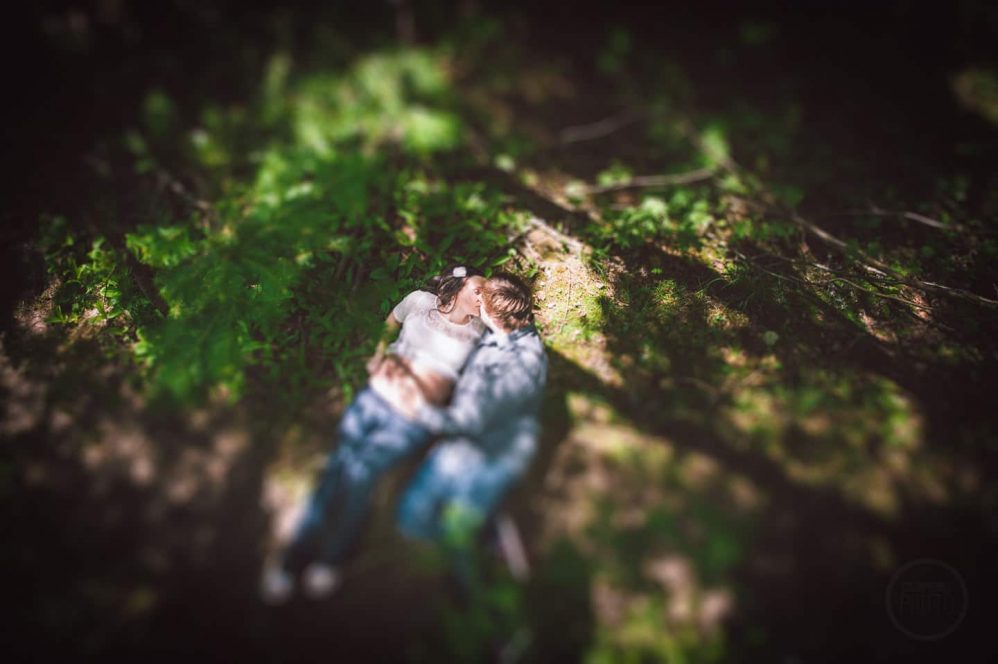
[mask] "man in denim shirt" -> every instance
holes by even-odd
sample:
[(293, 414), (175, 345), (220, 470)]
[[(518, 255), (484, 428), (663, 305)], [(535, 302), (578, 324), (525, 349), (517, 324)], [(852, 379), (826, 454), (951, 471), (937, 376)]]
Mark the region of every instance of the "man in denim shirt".
[(410, 537), (433, 540), (467, 549), (482, 524), (491, 517), (509, 488), (525, 473), (536, 451), (539, 431), (539, 414), (548, 367), (544, 347), (533, 324), (531, 289), (513, 275), (499, 274), (488, 280), (483, 289), (481, 317), (491, 331), (472, 354), (457, 383), (450, 406), (441, 409), (421, 404), (410, 414), (420, 425), (445, 438), (427, 457), (401, 499), (397, 522), (401, 531)]

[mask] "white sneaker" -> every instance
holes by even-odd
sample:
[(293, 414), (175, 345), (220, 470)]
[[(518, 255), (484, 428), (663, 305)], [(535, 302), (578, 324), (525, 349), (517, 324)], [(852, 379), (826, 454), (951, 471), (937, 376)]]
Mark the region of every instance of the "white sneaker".
[(293, 591), (294, 578), (291, 574), (279, 566), (269, 566), (264, 569), (261, 581), (260, 592), (262, 601), (271, 605), (279, 605), (287, 602)]
[(316, 600), (322, 599), (328, 596), (339, 586), (341, 579), (341, 573), (337, 568), (319, 563), (312, 563), (302, 573), (302, 582), (304, 594), (311, 599)]

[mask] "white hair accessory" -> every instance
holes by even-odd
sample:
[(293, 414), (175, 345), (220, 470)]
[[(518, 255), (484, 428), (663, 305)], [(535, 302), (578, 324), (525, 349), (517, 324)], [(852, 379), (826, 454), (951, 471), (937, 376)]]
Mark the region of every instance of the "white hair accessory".
[(454, 277), (463, 278), (467, 276), (467, 268), (463, 266), (458, 266), (453, 268), (452, 275)]

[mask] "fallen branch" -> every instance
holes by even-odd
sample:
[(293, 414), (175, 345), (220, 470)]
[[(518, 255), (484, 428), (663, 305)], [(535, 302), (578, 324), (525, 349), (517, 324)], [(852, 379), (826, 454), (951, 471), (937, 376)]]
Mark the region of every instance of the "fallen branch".
[(710, 168), (703, 168), (692, 171), (677, 174), (656, 176), (656, 175), (634, 177), (624, 182), (602, 186), (587, 187), (587, 193), (596, 194), (633, 188), (674, 186), (693, 183), (710, 179), (716, 174), (716, 169)]
[[(920, 223), (938, 229), (946, 229), (950, 227), (939, 221), (920, 214), (908, 211), (889, 211), (873, 206), (870, 211), (871, 214), (882, 216), (898, 216), (902, 218)], [(961, 228), (958, 226), (952, 226), (955, 230)]]
[[(813, 288), (820, 285), (799, 277), (783, 275), (772, 271), (758, 264), (737, 250), (733, 250), (736, 256), (740, 257), (753, 268), (776, 278), (792, 283), (800, 283)], [(890, 357), (894, 357), (893, 352), (889, 349), (878, 339), (872, 337), (872, 340), (879, 348), (883, 352)], [(808, 298), (826, 305), (821, 299), (812, 292), (804, 291), (804, 295)], [(868, 292), (873, 292), (861, 288), (861, 290)], [(858, 336), (853, 342), (858, 341)]]
[[(793, 275), (783, 275), (771, 271), (757, 263), (751, 258), (736, 250), (733, 250), (736, 255), (751, 266), (781, 280), (797, 282), (813, 288), (819, 288), (833, 282), (843, 282), (856, 289), (877, 297), (896, 301), (902, 304), (931, 312), (931, 308), (894, 295), (867, 288), (847, 278), (840, 273), (820, 263), (810, 262), (806, 264), (827, 272), (833, 275), (828, 282), (818, 283)], [(767, 256), (793, 263), (790, 259), (778, 255), (767, 254)]]
[(906, 211), (896, 211), (886, 210), (872, 205), (869, 209), (860, 209), (846, 210), (841, 212), (828, 214), (827, 216), (872, 216), (896, 218), (904, 219), (916, 222), (934, 228), (944, 230), (965, 230), (961, 225), (948, 225), (935, 219), (914, 212)]
[(998, 308), (998, 300), (993, 300), (962, 289), (946, 286), (942, 284), (906, 277), (884, 263), (855, 248), (850, 249), (846, 243), (820, 227), (804, 219), (792, 211), (789, 216), (793, 221), (806, 230), (844, 253), (853, 253), (860, 259), (860, 263), (869, 271), (879, 274), (892, 277), (900, 283), (921, 290), (939, 293), (952, 297), (994, 308)]
[(504, 248), (503, 254), (511, 249), (515, 251), (525, 259), (540, 263), (542, 259), (540, 255), (529, 240), (530, 226), (513, 236), (508, 236), (508, 241)]
[[(920, 323), (928, 324), (962, 343), (969, 343), (960, 331), (940, 321), (933, 315), (922, 317), (916, 314), (911, 308), (922, 310), (930, 314), (934, 314), (931, 307), (890, 294), (873, 291), (846, 279), (840, 272), (820, 263), (807, 260), (806, 265), (829, 273), (835, 276), (831, 281), (841, 281), (853, 287), (878, 297), (895, 300), (908, 306), (900, 308), (904, 313)], [(753, 267), (765, 271), (762, 267), (755, 263), (753, 259), (762, 257), (771, 258), (794, 264), (792, 259), (775, 254), (765, 253), (757, 256), (744, 257)], [(875, 285), (886, 282), (891, 283), (902, 283), (895, 280), (879, 278), (870, 282)], [(809, 285), (816, 286), (823, 285), (808, 282)], [(785, 277), (769, 272), (772, 276)]]
[(557, 230), (538, 217), (533, 217), (528, 221), (529, 225), (542, 231), (548, 234), (555, 239), (562, 243), (570, 246), (581, 253), (587, 247), (584, 243)]
[(540, 265), (543, 263), (543, 258), (540, 254), (529, 241), (528, 239), (524, 238), (521, 245), (517, 249), (522, 256), (528, 260)]
[[(819, 226), (805, 219), (792, 210), (786, 210), (770, 201), (767, 207), (782, 213), (803, 229), (847, 255), (851, 254), (857, 257), (860, 264), (866, 271), (883, 276), (890, 276), (898, 282), (919, 290), (937, 293), (992, 308), (998, 308), (998, 300), (987, 298), (965, 290), (901, 275), (891, 267), (854, 247), (850, 248), (848, 244)], [(756, 180), (728, 156), (718, 159), (718, 164), (733, 175), (751, 180)], [(703, 148), (703, 141), (694, 124), (687, 117), (682, 124), (684, 133)], [(763, 191), (772, 197), (771, 193)]]
[(568, 144), (601, 138), (617, 131), (637, 121), (642, 117), (642, 113), (633, 110), (629, 110), (593, 123), (568, 127), (559, 131), (559, 139), (562, 144)]

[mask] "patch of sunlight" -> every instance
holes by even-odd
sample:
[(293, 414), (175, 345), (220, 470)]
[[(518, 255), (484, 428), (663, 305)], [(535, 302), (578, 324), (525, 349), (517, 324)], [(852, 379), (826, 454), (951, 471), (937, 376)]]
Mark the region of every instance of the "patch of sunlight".
[(515, 158), (508, 154), (502, 153), (495, 156), (493, 163), (496, 168), (508, 173), (513, 173), (516, 169), (516, 163)]
[(566, 396), (569, 411), (574, 419), (579, 420), (585, 420), (593, 423), (602, 424), (609, 424), (614, 417), (613, 409), (605, 403), (595, 400), (583, 394), (575, 392), (568, 392)]
[(143, 103), (142, 113), (143, 125), (154, 137), (161, 138), (168, 136), (176, 126), (177, 118), (177, 111), (175, 103), (164, 91), (156, 89), (147, 94)]
[(155, 268), (168, 268), (173, 267), (196, 254), (198, 250), (194, 240), (191, 236), (191, 229), (186, 226), (149, 226), (141, 225), (134, 232), (126, 234), (126, 246), (137, 257), (140, 262)]
[(588, 191), (588, 187), (584, 181), (576, 179), (571, 179), (564, 184), (562, 192), (565, 200), (573, 207), (582, 203), (585, 199)]
[(876, 513), (888, 518), (896, 516), (901, 506), (901, 498), (890, 474), (886, 469), (875, 466), (870, 466), (857, 473), (845, 473), (842, 482), (842, 493), (854, 502), (861, 504)]
[(627, 182), (633, 177), (633, 171), (628, 167), (618, 160), (614, 160), (611, 165), (598, 173), (596, 177), (596, 182), (599, 187), (610, 187)]
[(248, 449), (249, 441), (248, 435), (243, 430), (223, 429), (212, 435), (209, 445), (202, 447), (189, 446), (185, 448), (179, 446), (168, 470), (163, 473), (162, 484), (168, 502), (174, 504), (190, 503), (193, 499), (215, 500), (224, 494), (229, 473), (242, 454)]
[(719, 349), (720, 355), (728, 366), (739, 367), (746, 367), (748, 364), (748, 356), (744, 349), (731, 346), (724, 346)]
[(296, 423), (286, 429), (277, 444), (274, 459), (264, 471), (263, 486), (260, 496), (261, 508), (270, 519), (270, 531), (266, 547), (272, 552), (278, 551), (290, 541), (295, 527), (303, 513), (317, 472), (321, 467), (328, 450), (324, 441)]
[(992, 69), (976, 68), (970, 68), (962, 71), (953, 76), (950, 82), (952, 90), (958, 102), (966, 109), (978, 114), (993, 124), (998, 125), (998, 72)]
[(5, 347), (5, 339), (0, 336), (0, 387), (4, 395), (0, 420), (0, 434), (13, 437), (36, 428), (44, 419), (46, 409), (48, 386), (29, 371), (26, 363), (13, 364)]
[(886, 415), (881, 421), (880, 431), (885, 441), (890, 447), (898, 450), (915, 451), (921, 446), (924, 435), (924, 418), (918, 410), (918, 405), (911, 395), (903, 391), (894, 383), (885, 378), (879, 381), (879, 390), (877, 396), (877, 404)]
[(765, 496), (749, 479), (738, 475), (728, 474), (725, 479), (725, 485), (727, 490), (727, 494), (734, 506), (740, 511), (750, 513), (762, 508), (766, 500)]
[[(621, 509), (615, 511), (613, 518), (618, 527), (645, 523), (650, 511), (663, 504), (660, 482), (674, 453), (672, 445), (664, 438), (647, 436), (627, 425), (617, 422), (610, 408), (574, 394), (569, 401), (575, 425), (566, 441), (559, 446), (544, 481), (551, 503), (550, 518), (546, 520), (546, 539), (559, 537), (567, 531), (579, 534), (586, 523), (592, 522), (596, 515), (596, 497), (610, 494), (615, 502), (620, 501)], [(624, 476), (630, 478), (625, 485), (618, 484)]]
[(289, 77), (293, 62), (291, 55), (283, 51), (279, 51), (271, 55), (265, 68), (260, 92), (262, 109), (261, 114), (263, 121), (269, 124), (277, 121), (284, 114), (287, 101), (287, 92)]
[(729, 473), (712, 458), (697, 452), (678, 454), (672, 441), (642, 433), (619, 418), (610, 406), (575, 392), (566, 396), (574, 425), (566, 440), (556, 449), (545, 479), (540, 511), (545, 515), (541, 541), (542, 548), (567, 536), (588, 559), (594, 572), (590, 593), (598, 624), (596, 640), (585, 661), (625, 661), (647, 659), (675, 661), (717, 661), (724, 658), (724, 620), (736, 610), (738, 601), (729, 576), (746, 552), (756, 514), (765, 504), (765, 498), (749, 479)]
[(730, 145), (728, 141), (726, 133), (722, 127), (718, 125), (713, 125), (706, 128), (702, 133), (700, 137), (701, 155), (705, 166), (716, 166), (729, 160), (730, 158)]
[[(363, 225), (374, 235), (384, 232), (397, 239), (389, 225), (370, 209), (373, 192), (395, 184), (392, 173), (386, 173), (376, 147), (390, 140), (417, 157), (456, 147), (461, 139), (460, 122), (444, 105), (449, 80), (441, 58), (427, 50), (368, 54), (342, 74), (302, 74), (293, 79), (287, 57), (278, 53), (271, 62), (260, 93), (263, 100), (279, 91), (283, 98), (280, 108), (292, 130), (286, 140), (274, 139), (254, 155), (256, 170), (252, 183), (219, 211), (222, 218), (216, 228), (199, 231), (141, 229), (131, 237), (130, 248), (138, 259), (157, 269), (156, 285), (171, 314), (166, 320), (150, 323), (136, 349), (150, 369), (155, 388), (180, 399), (191, 398), (213, 385), (222, 385), (235, 400), (245, 384), (244, 365), (262, 359), (275, 344), (279, 326), (291, 305), (291, 291), (311, 262), (308, 258), (352, 226)], [(224, 109), (209, 105), (202, 110), (200, 124), (193, 136), (195, 157), (208, 168), (229, 164), (234, 143), (226, 137), (247, 120), (243, 108)], [(129, 134), (138, 159), (151, 159), (141, 134)], [(380, 238), (369, 246), (383, 246), (391, 238)], [(339, 148), (343, 141), (355, 141), (350, 150)]]
[(298, 142), (322, 156), (328, 156), (336, 143), (356, 138), (369, 150), (385, 140), (398, 142), (414, 154), (425, 154), (454, 148), (459, 144), (461, 125), (456, 115), (439, 106), (450, 84), (442, 57), (428, 51), (404, 50), (392, 53), (374, 53), (361, 59), (343, 76), (315, 75), (307, 77), (295, 89), (295, 101), (290, 109)]
[(663, 279), (656, 284), (653, 289), (653, 297), (655, 302), (666, 311), (671, 311), (682, 305), (683, 301), (686, 296), (685, 289), (681, 288), (675, 280), (671, 279)]
[(98, 439), (86, 445), (82, 448), (82, 462), (88, 472), (95, 476), (94, 486), (100, 491), (110, 486), (110, 483), (118, 479), (124, 479), (138, 486), (147, 486), (153, 483), (159, 471), (159, 460), (155, 443), (140, 426), (135, 423), (106, 419), (98, 425)]
[(592, 451), (617, 465), (631, 468), (637, 473), (642, 475), (657, 476), (673, 454), (673, 448), (663, 438), (649, 437), (631, 428), (613, 424), (601, 425), (587, 422), (579, 425), (572, 434), (580, 440), (587, 442), (583, 443)]
[(416, 154), (429, 154), (435, 152), (452, 149), (458, 146), (460, 142), (460, 120), (456, 115), (417, 107), (410, 110), (402, 116), (401, 123), (404, 145)]
[[(726, 306), (715, 301), (711, 300), (708, 304), (707, 309), (707, 322), (710, 327), (716, 328), (722, 330), (733, 330), (747, 327), (750, 322), (748, 316), (743, 313)], [(767, 346), (772, 344), (767, 341)]]
[(303, 100), (297, 105), (293, 123), (294, 136), (298, 144), (322, 159), (331, 159), (334, 155), (333, 138), (343, 138), (343, 136), (330, 136), (327, 126), (328, 118), (326, 109), (310, 100)]
[(686, 556), (675, 554), (668, 554), (648, 558), (645, 562), (643, 568), (644, 575), (661, 586), (667, 603), (666, 609), (668, 618), (677, 623), (694, 623), (704, 634), (715, 635), (720, 632), (721, 622), (730, 612), (734, 605), (734, 597), (730, 590), (722, 587), (706, 588), (698, 580), (693, 560)]
[(720, 467), (714, 459), (706, 455), (694, 452), (684, 454), (678, 465), (678, 472), (683, 485), (692, 489), (702, 490), (706, 488), (708, 484), (718, 479), (720, 472)]
[(726, 409), (725, 416), (722, 421), (730, 422), (738, 433), (732, 439), (740, 441), (736, 446), (742, 449), (750, 448), (752, 439), (765, 440), (774, 437), (780, 429), (778, 419), (778, 403), (769, 390), (763, 387), (746, 387), (734, 393), (732, 405)]
[[(196, 504), (200, 507), (221, 500), (228, 490), (231, 472), (249, 446), (249, 435), (240, 428), (225, 426), (206, 427), (194, 417), (185, 433), (150, 431), (132, 415), (119, 415), (100, 419), (92, 439), (79, 449), (80, 463), (89, 476), (88, 486), (98, 495), (105, 494), (124, 483), (140, 487), (151, 497), (146, 517), (151, 520), (160, 520), (171, 506)], [(126, 389), (122, 396), (136, 407), (141, 404), (141, 398)]]
[(664, 579), (662, 592), (634, 592), (615, 586), (604, 579), (597, 579), (593, 589), (593, 604), (599, 624), (594, 645), (584, 658), (587, 663), (614, 663), (622, 661), (710, 662), (721, 661), (724, 655), (724, 635), (719, 623), (731, 612), (733, 605), (731, 593), (725, 589), (700, 590), (693, 579), (682, 574), (683, 564), (674, 565), (672, 561), (663, 561), (661, 568), (671, 567)]
[(537, 229), (527, 236), (528, 242), (538, 256), (541, 272), (535, 284), (535, 318), (545, 343), (581, 366), (595, 373), (604, 382), (614, 385), (623, 384), (619, 372), (613, 368), (606, 350), (606, 340), (601, 331), (605, 324), (603, 302), (614, 295), (607, 283), (590, 269), (586, 263), (586, 256), (566, 248), (555, 238)]
[[(708, 237), (694, 249), (689, 251), (686, 255), (700, 262), (721, 275), (726, 275), (733, 264), (728, 254), (727, 242), (719, 240), (715, 237)], [(725, 215), (731, 212), (726, 210)]]
[[(957, 481), (958, 469), (949, 474), (923, 445), (925, 418), (914, 398), (889, 379), (855, 374), (836, 375), (820, 370), (806, 370), (792, 388), (774, 372), (760, 367), (753, 370), (751, 383), (739, 378), (725, 384), (732, 393), (731, 404), (725, 408), (724, 426), (732, 429), (724, 434), (736, 447), (758, 449), (782, 466), (790, 479), (806, 485), (837, 487), (844, 497), (887, 517), (896, 516), (905, 494), (937, 502), (948, 500), (947, 480)], [(742, 356), (728, 349), (721, 354), (731, 361)]]

